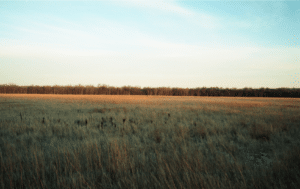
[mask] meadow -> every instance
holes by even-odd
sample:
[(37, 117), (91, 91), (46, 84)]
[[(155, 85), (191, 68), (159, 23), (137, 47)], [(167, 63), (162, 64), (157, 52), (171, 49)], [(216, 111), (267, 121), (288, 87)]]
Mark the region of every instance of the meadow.
[(161, 188), (272, 188), (300, 188), (300, 99), (281, 98), (245, 97), (155, 96), (121, 95), (70, 95), (0, 94), (0, 187), (4, 189), (11, 188)]

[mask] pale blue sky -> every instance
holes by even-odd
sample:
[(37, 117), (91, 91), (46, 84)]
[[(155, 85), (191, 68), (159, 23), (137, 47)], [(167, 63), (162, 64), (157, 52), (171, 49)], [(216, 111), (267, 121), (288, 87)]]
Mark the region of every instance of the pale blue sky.
[(31, 1), (0, 1), (0, 84), (35, 85), (91, 85), (105, 84), (116, 87), (126, 86), (153, 87), (180, 87), (187, 88), (206, 87), (239, 88), (249, 87), (254, 88), (267, 87), (271, 88), (288, 87), (300, 87), (299, 79), (300, 67), (300, 1), (175, 1), (171, 0), (159, 1), (154, 0), (84, 1)]

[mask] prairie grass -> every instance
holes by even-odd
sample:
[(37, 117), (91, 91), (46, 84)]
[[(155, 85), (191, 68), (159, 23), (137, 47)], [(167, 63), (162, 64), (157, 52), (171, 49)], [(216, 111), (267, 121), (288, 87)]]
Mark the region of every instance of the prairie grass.
[(300, 99), (267, 98), (197, 97), (143, 96), (67, 95), (38, 95), (0, 94), (0, 188), (9, 188), (299, 188), (300, 184), (300, 121)]

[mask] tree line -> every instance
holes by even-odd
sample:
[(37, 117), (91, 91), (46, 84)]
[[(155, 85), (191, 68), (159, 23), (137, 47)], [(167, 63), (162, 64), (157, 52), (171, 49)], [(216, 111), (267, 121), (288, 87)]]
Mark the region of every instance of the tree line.
[(84, 95), (151, 95), (174, 96), (217, 96), (240, 97), (285, 97), (300, 98), (300, 88), (275, 88), (277, 89), (261, 88), (257, 89), (247, 88), (240, 89), (234, 88), (230, 89), (226, 88), (225, 89), (216, 87), (210, 88), (203, 87), (201, 88), (179, 88), (161, 87), (157, 88), (143, 87), (145, 88), (127, 86), (119, 87), (113, 87), (105, 85), (98, 85), (96, 88), (92, 85), (88, 85), (84, 86), (82, 85), (70, 86), (72, 85), (64, 86), (39, 86), (35, 85), (27, 86), (20, 86), (13, 84), (4, 84), (0, 86), (0, 93), (9, 94), (61, 94)]

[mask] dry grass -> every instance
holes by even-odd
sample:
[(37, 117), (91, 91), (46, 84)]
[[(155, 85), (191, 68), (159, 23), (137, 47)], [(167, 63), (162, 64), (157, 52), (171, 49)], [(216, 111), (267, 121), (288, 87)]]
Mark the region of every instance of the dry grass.
[(179, 97), (157, 96), (52, 95), (0, 94), (0, 153), (0, 187), (5, 188), (300, 188), (300, 149), (299, 128), (300, 118), (299, 109), (300, 99), (225, 97)]

